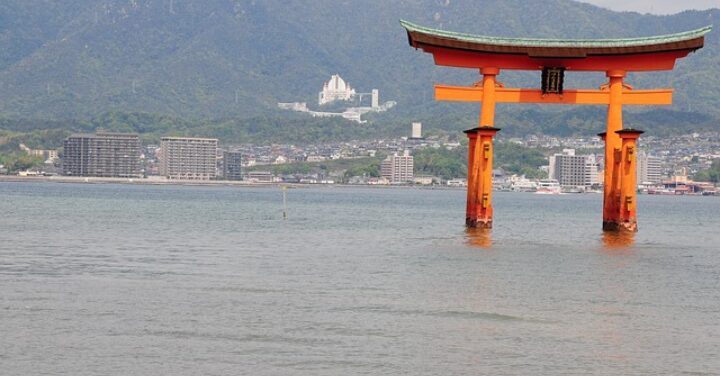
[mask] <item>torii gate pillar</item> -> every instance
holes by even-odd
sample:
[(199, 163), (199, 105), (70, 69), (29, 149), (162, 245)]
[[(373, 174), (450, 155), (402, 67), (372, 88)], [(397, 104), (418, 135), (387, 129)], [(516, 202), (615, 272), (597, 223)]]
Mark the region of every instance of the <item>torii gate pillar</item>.
[(620, 173), (619, 165), (621, 157), (620, 153), (622, 145), (620, 135), (616, 132), (623, 129), (622, 116), (622, 100), (624, 71), (616, 70), (606, 72), (606, 74), (609, 79), (609, 99), (606, 131), (604, 136), (605, 146), (604, 160), (605, 166), (604, 172), (603, 227), (604, 230), (615, 230), (620, 228), (620, 189), (622, 177)]
[(492, 218), (493, 214), (492, 201), (493, 138), (500, 129), (492, 127), (483, 126), (465, 131), (469, 140), (468, 147), (468, 164), (466, 216), (466, 226), (472, 228), (492, 228)]
[(473, 228), (492, 228), (492, 218), (493, 214), (492, 201), (493, 140), (494, 136), (500, 129), (494, 127), (495, 100), (496, 76), (500, 73), (498, 68), (487, 67), (480, 70), (483, 75), (482, 86), (484, 97), (481, 106), (480, 122), (479, 127), (465, 131), (469, 140), (468, 147), (468, 160), (466, 216), (466, 226)]

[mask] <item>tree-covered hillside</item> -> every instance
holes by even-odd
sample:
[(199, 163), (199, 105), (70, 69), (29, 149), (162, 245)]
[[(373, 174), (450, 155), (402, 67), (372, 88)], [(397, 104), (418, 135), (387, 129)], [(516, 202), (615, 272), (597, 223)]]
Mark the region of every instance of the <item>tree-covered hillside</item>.
[[(460, 113), (459, 106), (432, 103), (432, 82), (469, 84), (477, 78), (473, 71), (434, 67), (430, 56), (410, 48), (398, 20), (406, 19), (431, 27), (492, 35), (590, 38), (640, 36), (676, 32), (711, 24), (720, 14), (719, 9), (666, 16), (619, 13), (568, 0), (408, 0), (404, 1), (266, 0), (71, 0), (4, 0), (0, 8), (0, 111), (10, 117), (84, 119), (113, 111), (154, 113), (196, 119), (276, 115), (276, 101), (314, 101), (323, 82), (336, 72), (360, 90), (380, 89), (382, 100), (396, 100), (399, 105), (393, 112), (398, 116), (432, 117), (436, 111)], [(678, 90), (672, 110), (691, 111), (716, 117), (720, 116), (720, 32), (709, 33), (705, 48), (680, 62), (675, 72), (634, 75), (628, 80), (637, 87), (674, 87)], [(596, 86), (604, 82), (603, 74), (568, 75), (567, 86)], [(504, 73), (499, 78), (509, 85), (538, 85), (537, 74)]]

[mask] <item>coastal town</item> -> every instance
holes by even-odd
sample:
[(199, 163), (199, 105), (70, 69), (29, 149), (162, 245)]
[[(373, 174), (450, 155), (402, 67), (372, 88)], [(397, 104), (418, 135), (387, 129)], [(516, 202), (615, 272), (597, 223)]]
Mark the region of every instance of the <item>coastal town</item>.
[[(440, 171), (437, 160), (430, 157), (416, 162), (416, 157), (437, 154), (459, 166), (465, 164), (469, 141), (459, 133), (450, 133), (436, 127), (425, 133), (421, 122), (411, 122), (404, 136), (352, 141), (306, 144), (292, 143), (283, 144), (263, 143), (233, 144), (217, 138), (165, 136), (157, 143), (141, 143), (141, 134), (109, 132), (99, 128), (94, 134), (84, 133), (73, 134), (65, 139), (62, 148), (47, 150), (33, 149), (21, 143), (18, 152), (42, 162), (24, 166), (17, 163), (11, 166), (0, 163), (0, 176), (44, 180), (94, 182), (103, 181), (157, 184), (299, 184), (398, 185), (467, 187), (467, 167)], [(517, 151), (531, 152), (534, 161), (530, 162), (520, 157), (505, 165), (499, 163), (492, 171), (493, 190), (552, 194), (601, 192), (604, 178), (604, 141), (599, 137), (563, 137), (543, 135), (517, 137), (498, 135), (497, 144), (506, 146), (504, 158), (512, 159)], [(652, 194), (676, 194), (717, 195), (718, 176), (710, 174), (720, 161), (720, 131), (688, 134), (670, 138), (647, 135), (639, 143), (637, 171), (638, 192)], [(348, 126), (362, 126), (361, 114), (383, 112), (395, 106), (394, 100), (381, 105), (377, 88), (367, 93), (359, 93), (338, 74), (333, 74), (318, 94), (317, 110), (309, 110), (306, 102), (278, 103), (280, 110), (293, 110), (314, 117), (340, 117), (348, 120)], [(327, 105), (333, 105), (339, 112), (329, 112)]]
[[(63, 150), (33, 150), (21, 144), (22, 152), (45, 159), (43, 164), (27, 170), (12, 171), (6, 166), (0, 166), (0, 174), (31, 178), (40, 177), (82, 179), (95, 177), (151, 183), (201, 183), (240, 182), (246, 184), (290, 183), (295, 184), (414, 185), (461, 187), (466, 185), (465, 176), (435, 176), (425, 174), (414, 162), (413, 155), (429, 150), (462, 151), (468, 147), (464, 140), (446, 135), (423, 136), (421, 123), (415, 122), (409, 128), (408, 136), (393, 138), (308, 145), (282, 144), (223, 144), (219, 139), (191, 137), (162, 137), (160, 144), (141, 145), (138, 134), (125, 134), (100, 131), (94, 134), (76, 134), (66, 138)], [(496, 190), (558, 193), (600, 192), (602, 184), (603, 142), (597, 137), (561, 137), (532, 135), (522, 138), (499, 138), (498, 142), (541, 151), (546, 155), (546, 164), (538, 167), (537, 177), (527, 177), (497, 168), (493, 172), (493, 185)], [(638, 156), (638, 185), (641, 192), (663, 194), (717, 194), (716, 182), (695, 179), (703, 171), (711, 169), (713, 160), (720, 159), (720, 131), (684, 135), (671, 139), (649, 136), (642, 139)], [(381, 160), (374, 170), (353, 176), (351, 166), (373, 160)]]

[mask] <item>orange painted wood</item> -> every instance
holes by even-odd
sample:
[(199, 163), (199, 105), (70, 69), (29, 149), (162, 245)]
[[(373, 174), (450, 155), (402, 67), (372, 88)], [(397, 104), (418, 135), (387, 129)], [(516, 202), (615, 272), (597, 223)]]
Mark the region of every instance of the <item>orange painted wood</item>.
[[(480, 130), (478, 139), (479, 141), (475, 151), (476, 155), (481, 152), (480, 160), (479, 162), (482, 167), (480, 174), (478, 183), (479, 187), (476, 202), (478, 209), (478, 222), (486, 224), (484, 227), (492, 227), (493, 214), (492, 197), (492, 179), (493, 157), (493, 137), (497, 131), (486, 131)], [(489, 147), (489, 150), (485, 151), (485, 146)]]
[(496, 86), (496, 76), (499, 72), (495, 69), (482, 69), (483, 77), (483, 93), (484, 99), (481, 104), (480, 127), (493, 127), (494, 123), (496, 96), (497, 89)]
[(676, 59), (686, 57), (690, 51), (684, 50), (656, 53), (630, 55), (600, 56), (588, 56), (582, 59), (542, 57), (530, 57), (526, 55), (497, 54), (451, 49), (446, 49), (438, 47), (427, 46), (422, 49), (432, 54), (436, 65), (478, 69), (485, 67), (493, 67), (501, 69), (524, 70), (542, 70), (542, 67), (564, 67), (569, 71), (600, 71), (604, 72), (609, 70), (642, 71), (673, 70)]
[(623, 129), (622, 113), (623, 87), (623, 73), (616, 75), (611, 75), (608, 71), (609, 79), (609, 95), (610, 101), (608, 106), (607, 125), (605, 139), (605, 158), (603, 213), (603, 222), (605, 227), (608, 224), (619, 224), (620, 220), (620, 194), (622, 177), (620, 166), (620, 154), (622, 146), (622, 142), (620, 137), (616, 132)]
[(623, 90), (622, 95), (622, 105), (672, 105), (672, 99), (673, 89), (657, 89), (655, 90)]
[(468, 162), (467, 185), (466, 208), (466, 224), (472, 223), (477, 217), (476, 199), (477, 193), (477, 177), (475, 149), (477, 140), (477, 132), (467, 133), (468, 141)]
[(474, 182), (473, 193), (470, 192), (470, 186), (468, 186), (469, 194), (472, 198), (468, 197), (469, 208), (466, 223), (469, 227), (492, 228), (493, 215), (492, 196), (492, 178), (493, 156), (493, 138), (498, 130), (490, 127), (478, 127), (475, 138), (471, 140), (475, 143), (473, 150), (473, 169), (472, 178)]
[[(604, 105), (610, 104), (610, 90), (565, 90), (562, 95), (552, 94), (543, 95), (541, 91), (537, 89), (495, 88), (495, 103), (534, 103), (557, 104)], [(673, 89), (658, 89), (654, 90), (622, 90), (622, 104), (629, 105), (671, 105)], [(435, 99), (442, 101), (477, 102), (483, 102), (483, 89), (479, 87), (453, 86), (447, 85), (435, 85)]]
[(621, 177), (620, 198), (620, 209), (619, 218), (622, 229), (633, 232), (637, 231), (637, 182), (636, 178), (638, 149), (637, 151), (637, 140), (642, 132), (636, 132), (629, 130), (620, 135), (622, 144), (621, 159), (619, 165)]

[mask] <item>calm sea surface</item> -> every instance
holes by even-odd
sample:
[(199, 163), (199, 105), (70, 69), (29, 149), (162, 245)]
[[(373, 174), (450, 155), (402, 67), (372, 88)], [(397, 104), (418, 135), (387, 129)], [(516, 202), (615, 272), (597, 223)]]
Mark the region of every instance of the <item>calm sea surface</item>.
[(633, 238), (604, 237), (601, 231), (601, 194), (550, 196), (515, 193), (495, 194), (495, 227), (489, 237), (464, 231), (464, 190), (333, 188), (288, 189), (288, 220), (282, 221), (282, 192), (277, 188), (255, 188), (9, 183), (0, 183), (0, 375), (343, 375), (354, 374), (465, 375), (476, 374), (720, 374), (720, 197), (640, 196), (640, 232)]

